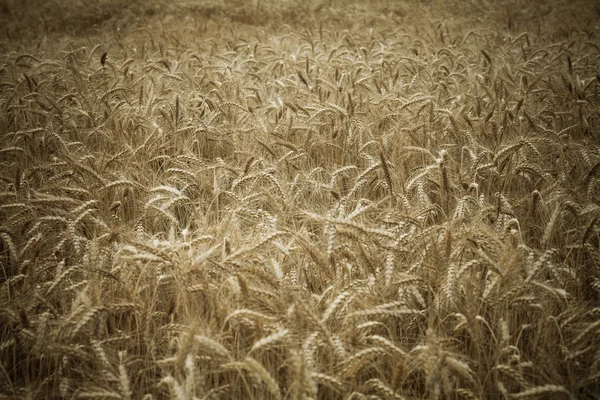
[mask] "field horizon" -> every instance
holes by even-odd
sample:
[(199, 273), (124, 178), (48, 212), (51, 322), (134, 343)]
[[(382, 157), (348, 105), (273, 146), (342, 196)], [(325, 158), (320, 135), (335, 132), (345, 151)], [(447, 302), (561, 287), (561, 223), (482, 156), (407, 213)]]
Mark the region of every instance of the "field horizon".
[(0, 0), (0, 398), (13, 399), (446, 399), (600, 399), (600, 3), (593, 1), (450, 1), (148, 0)]

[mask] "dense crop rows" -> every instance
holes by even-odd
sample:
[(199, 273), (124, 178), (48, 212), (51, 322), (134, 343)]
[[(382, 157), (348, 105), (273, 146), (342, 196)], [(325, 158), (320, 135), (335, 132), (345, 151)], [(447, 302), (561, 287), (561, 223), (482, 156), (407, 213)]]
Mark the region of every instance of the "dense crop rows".
[(512, 1), (301, 2), (103, 1), (4, 1), (0, 1), (0, 326), (0, 393), (4, 398), (162, 399), (379, 399), (596, 398), (600, 390), (600, 11), (587, 1), (558, 2)]

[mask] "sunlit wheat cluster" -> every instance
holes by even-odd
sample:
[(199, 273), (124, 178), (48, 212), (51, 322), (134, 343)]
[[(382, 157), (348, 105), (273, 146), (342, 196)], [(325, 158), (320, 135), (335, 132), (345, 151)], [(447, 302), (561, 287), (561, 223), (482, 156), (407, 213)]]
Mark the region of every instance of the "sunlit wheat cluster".
[(600, 387), (600, 9), (593, 1), (445, 1), (263, 0), (246, 1), (0, 0), (0, 398), (15, 399), (502, 399), (599, 399)]

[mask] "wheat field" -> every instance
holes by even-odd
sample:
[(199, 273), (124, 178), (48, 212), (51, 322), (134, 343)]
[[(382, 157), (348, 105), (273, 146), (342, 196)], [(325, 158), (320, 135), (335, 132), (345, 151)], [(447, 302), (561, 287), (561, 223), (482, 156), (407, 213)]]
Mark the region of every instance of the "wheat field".
[(479, 0), (333, 1), (0, 0), (0, 397), (8, 399), (357, 399), (600, 399), (600, 4), (590, 1)]

